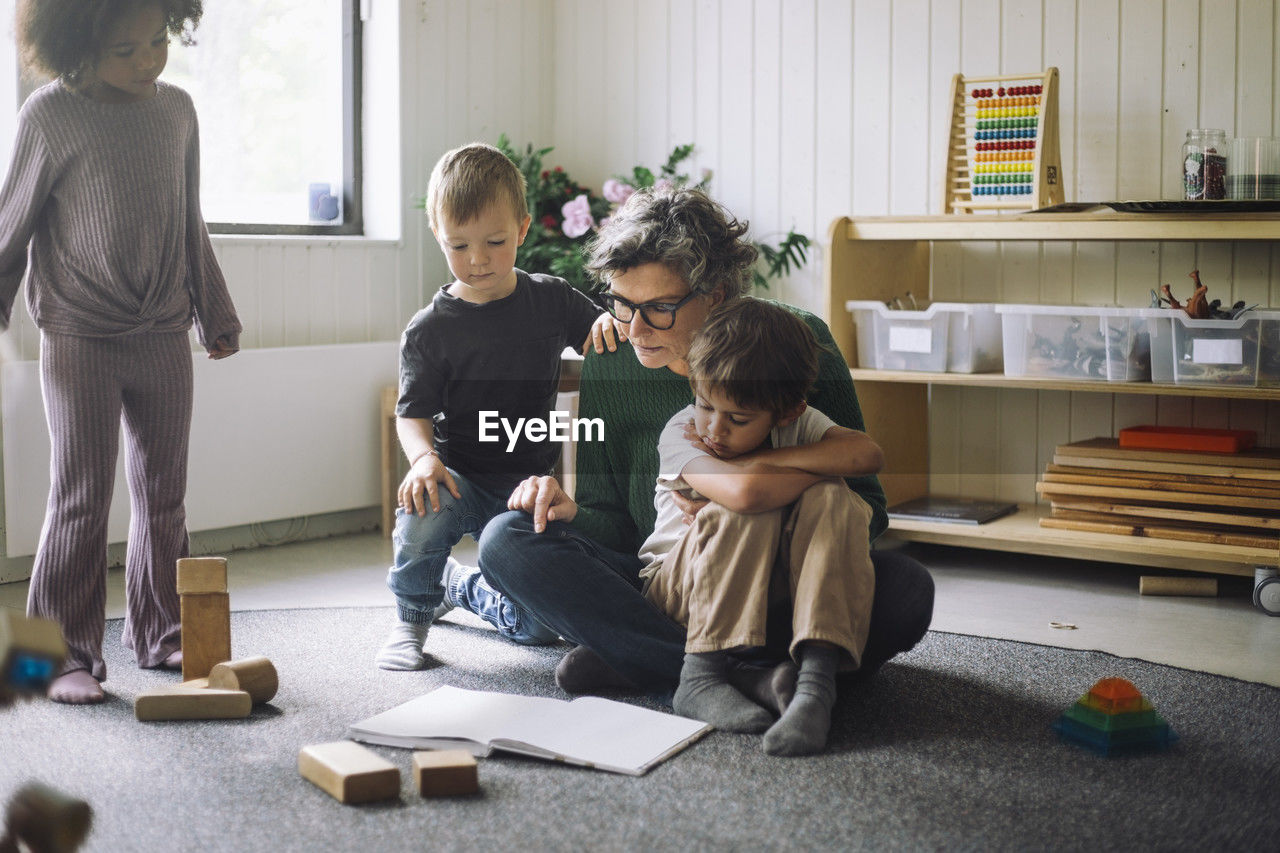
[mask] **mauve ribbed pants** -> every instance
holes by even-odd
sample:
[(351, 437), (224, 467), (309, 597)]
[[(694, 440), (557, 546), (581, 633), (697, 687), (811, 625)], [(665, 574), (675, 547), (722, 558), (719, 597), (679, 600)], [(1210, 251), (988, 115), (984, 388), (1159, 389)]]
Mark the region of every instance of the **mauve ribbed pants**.
[(85, 668), (101, 681), (107, 677), (101, 649), (105, 627), (107, 524), (122, 426), (126, 444), (126, 466), (131, 502), (131, 517), (126, 560), (126, 615), (122, 639), (143, 667), (155, 667), (180, 646), (180, 614), (176, 583), (176, 560), (189, 554), (184, 503), (192, 403), (192, 356), (186, 332), (146, 333), (110, 338), (93, 338), (43, 332), (41, 340), (42, 391), (51, 441), (51, 491), (30, 587), (27, 613), (59, 622), (69, 650), (63, 672)]

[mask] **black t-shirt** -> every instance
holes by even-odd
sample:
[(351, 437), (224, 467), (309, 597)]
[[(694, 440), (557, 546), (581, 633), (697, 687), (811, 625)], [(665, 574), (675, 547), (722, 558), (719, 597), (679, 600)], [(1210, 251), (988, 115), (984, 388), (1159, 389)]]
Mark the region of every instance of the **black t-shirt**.
[[(447, 465), (493, 493), (505, 494), (525, 477), (549, 472), (559, 455), (560, 443), (551, 440), (528, 441), (522, 428), (514, 447), (508, 450), (510, 438), (497, 419), (504, 418), (513, 429), (520, 418), (546, 421), (555, 405), (563, 349), (580, 347), (601, 309), (562, 278), (517, 270), (516, 289), (504, 299), (476, 305), (439, 290), (430, 304), (413, 317), (402, 336), (397, 416), (430, 420), (443, 411), (444, 426), (437, 425), (437, 447)], [(497, 412), (487, 416), (490, 441), (480, 442), (480, 412)]]

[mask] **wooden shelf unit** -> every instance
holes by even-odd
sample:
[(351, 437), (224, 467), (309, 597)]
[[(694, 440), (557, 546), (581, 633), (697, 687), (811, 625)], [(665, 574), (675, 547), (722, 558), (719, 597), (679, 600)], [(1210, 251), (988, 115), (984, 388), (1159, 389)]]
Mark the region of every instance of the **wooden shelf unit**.
[[(1081, 213), (897, 217), (837, 218), (828, 231), (829, 254), (825, 272), (828, 320), (837, 344), (850, 360), (857, 352), (853, 319), (844, 304), (851, 299), (887, 300), (906, 292), (929, 293), (932, 246), (935, 242), (978, 241), (1280, 241), (1280, 214), (1132, 214), (1107, 211)], [(928, 389), (929, 384), (1067, 391), (1273, 400), (1280, 396), (1274, 388), (1215, 388), (1045, 379), (987, 374), (924, 373), (867, 369), (850, 365), (869, 433), (883, 446), (890, 463), (881, 477), (890, 504), (927, 494), (929, 482)], [(894, 520), (889, 528), (897, 538), (920, 542), (1248, 576), (1254, 565), (1280, 567), (1280, 553), (1263, 550), (1041, 528), (1038, 522), (1047, 507), (1025, 506), (1015, 515), (980, 526)]]

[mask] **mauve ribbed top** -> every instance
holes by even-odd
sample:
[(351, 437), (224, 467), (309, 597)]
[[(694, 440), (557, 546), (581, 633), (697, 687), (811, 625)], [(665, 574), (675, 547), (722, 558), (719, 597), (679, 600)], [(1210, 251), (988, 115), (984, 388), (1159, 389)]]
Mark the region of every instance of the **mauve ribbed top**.
[(26, 301), (33, 320), (44, 331), (92, 337), (117, 336), (149, 331), (183, 331), (195, 321), (200, 342), (207, 347), (224, 334), (237, 346), (241, 327), (213, 252), (199, 204), (199, 143), (196, 113), (187, 92), (159, 81), (155, 97), (123, 105), (98, 102), (55, 81), (36, 90), (21, 108), (11, 167), (0, 195), (0, 330), (7, 327), (17, 289), (30, 260)]

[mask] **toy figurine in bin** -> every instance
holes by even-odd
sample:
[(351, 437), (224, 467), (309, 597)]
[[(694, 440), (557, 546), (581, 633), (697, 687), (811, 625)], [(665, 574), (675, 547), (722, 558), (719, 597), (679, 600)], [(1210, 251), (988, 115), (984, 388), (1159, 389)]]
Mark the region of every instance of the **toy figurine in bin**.
[(1179, 738), (1131, 682), (1123, 678), (1113, 677), (1099, 680), (1089, 691), (1063, 713), (1053, 725), (1063, 739), (1107, 756), (1123, 752), (1164, 749)]

